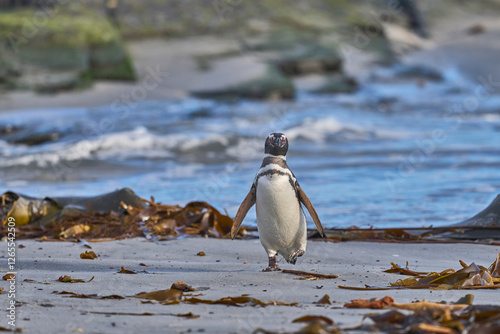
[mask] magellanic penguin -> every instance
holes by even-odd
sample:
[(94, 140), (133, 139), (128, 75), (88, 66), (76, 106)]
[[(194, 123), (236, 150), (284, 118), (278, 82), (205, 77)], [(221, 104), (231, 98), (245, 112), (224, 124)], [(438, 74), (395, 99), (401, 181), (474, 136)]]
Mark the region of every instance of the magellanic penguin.
[(270, 133), (265, 142), (265, 156), (261, 166), (253, 182), (252, 187), (240, 206), (233, 223), (230, 236), (234, 239), (249, 209), (256, 203), (256, 212), (259, 238), (269, 257), (269, 266), (262, 271), (279, 271), (280, 269), (277, 263), (276, 256), (279, 252), (289, 263), (295, 264), (297, 259), (305, 253), (307, 240), (307, 233), (306, 220), (301, 203), (307, 208), (320, 234), (324, 237), (323, 228), (314, 207), (300, 186), (286, 162), (286, 154), (288, 150), (288, 141), (284, 133)]

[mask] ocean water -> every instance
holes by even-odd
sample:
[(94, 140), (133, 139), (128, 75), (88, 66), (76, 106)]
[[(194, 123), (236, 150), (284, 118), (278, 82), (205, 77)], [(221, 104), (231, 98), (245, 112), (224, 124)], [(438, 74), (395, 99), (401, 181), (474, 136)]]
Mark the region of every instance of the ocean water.
[[(288, 164), (313, 203), (325, 227), (403, 227), (440, 226), (458, 222), (475, 214), (487, 206), (500, 191), (500, 95), (490, 94), (487, 88), (467, 81), (454, 74), (445, 75), (443, 82), (399, 77), (395, 69), (384, 69), (371, 76), (356, 94), (317, 95), (300, 92), (296, 100), (289, 102), (266, 102), (244, 101), (233, 103), (194, 99), (141, 102), (134, 106), (104, 106), (96, 108), (33, 110), (0, 113), (0, 189), (14, 191), (33, 196), (77, 196), (96, 195), (129, 186), (142, 197), (154, 196), (157, 202), (182, 205), (195, 200), (206, 201), (233, 216), (247, 193), (262, 159), (265, 138), (270, 132), (283, 131), (289, 138)], [(250, 225), (255, 224), (255, 212), (251, 209), (244, 223)]]

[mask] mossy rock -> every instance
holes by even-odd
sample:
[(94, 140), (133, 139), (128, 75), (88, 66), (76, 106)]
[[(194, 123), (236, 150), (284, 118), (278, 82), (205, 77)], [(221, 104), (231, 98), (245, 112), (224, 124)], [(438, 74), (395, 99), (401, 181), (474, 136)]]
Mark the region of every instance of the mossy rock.
[[(15, 87), (32, 89), (42, 92), (49, 92), (86, 86), (96, 79), (127, 80), (135, 80), (136, 76), (129, 56), (117, 29), (106, 20), (101, 18), (90, 12), (86, 12), (75, 14), (66, 12), (59, 8), (60, 12), (52, 17), (48, 16), (40, 20), (43, 24), (36, 24), (35, 15), (41, 13), (31, 9), (16, 10), (0, 15), (0, 52), (0, 59), (6, 59), (9, 67), (19, 68), (21, 73), (16, 81)], [(6, 81), (5, 74), (0, 70), (0, 81)], [(47, 77), (46, 83), (39, 78)], [(54, 75), (45, 76), (52, 71)]]
[(356, 91), (359, 86), (356, 80), (352, 78), (342, 74), (336, 74), (330, 75), (325, 77), (325, 80), (323, 85), (313, 91), (315, 93), (351, 93)]
[(103, 46), (98, 46), (92, 49), (90, 55), (90, 72), (93, 78), (97, 79), (116, 80), (135, 80), (135, 73), (132, 62), (130, 58), (124, 49), (123, 44), (116, 42), (112, 43), (109, 43)]
[(192, 92), (192, 95), (202, 98), (212, 98), (220, 100), (225, 100), (229, 101), (241, 98), (254, 99), (292, 99), (295, 95), (295, 88), (292, 81), (273, 66), (268, 66), (267, 70), (263, 76), (243, 83), (212, 91)]
[(329, 73), (342, 71), (342, 58), (339, 51), (337, 43), (330, 41), (324, 41), (323, 35), (316, 31), (306, 30), (306, 31), (290, 27), (280, 27), (271, 30), (265, 37), (253, 45), (253, 50), (263, 52), (269, 54), (270, 62), (280, 70), (284, 74), (288, 76), (294, 76), (315, 73)]

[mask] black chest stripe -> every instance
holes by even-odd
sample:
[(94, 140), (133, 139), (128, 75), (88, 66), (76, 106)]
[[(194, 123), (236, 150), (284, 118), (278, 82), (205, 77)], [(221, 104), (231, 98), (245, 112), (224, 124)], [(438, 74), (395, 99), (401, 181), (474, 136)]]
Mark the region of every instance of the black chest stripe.
[(289, 169), (287, 165), (285, 160), (280, 158), (274, 157), (266, 157), (265, 159), (264, 157), (262, 164), (260, 168), (262, 168), (270, 164), (275, 164), (285, 169)]

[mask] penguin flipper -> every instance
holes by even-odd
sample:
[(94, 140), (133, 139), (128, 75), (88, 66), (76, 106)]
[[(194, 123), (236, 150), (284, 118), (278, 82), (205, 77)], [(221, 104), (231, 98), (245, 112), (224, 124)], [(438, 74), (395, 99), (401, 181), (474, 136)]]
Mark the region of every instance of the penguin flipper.
[(297, 183), (296, 187), (297, 187), (298, 196), (300, 200), (304, 205), (307, 209), (315, 224), (317, 229), (322, 237), (325, 238), (324, 233), (322, 225), (318, 216), (311, 202), (302, 189), (298, 183)]
[(246, 215), (249, 210), (256, 202), (256, 193), (255, 188), (253, 185), (251, 189), (241, 204), (239, 208), (235, 218), (234, 217), (233, 224), (231, 230), (231, 238), (234, 239)]

